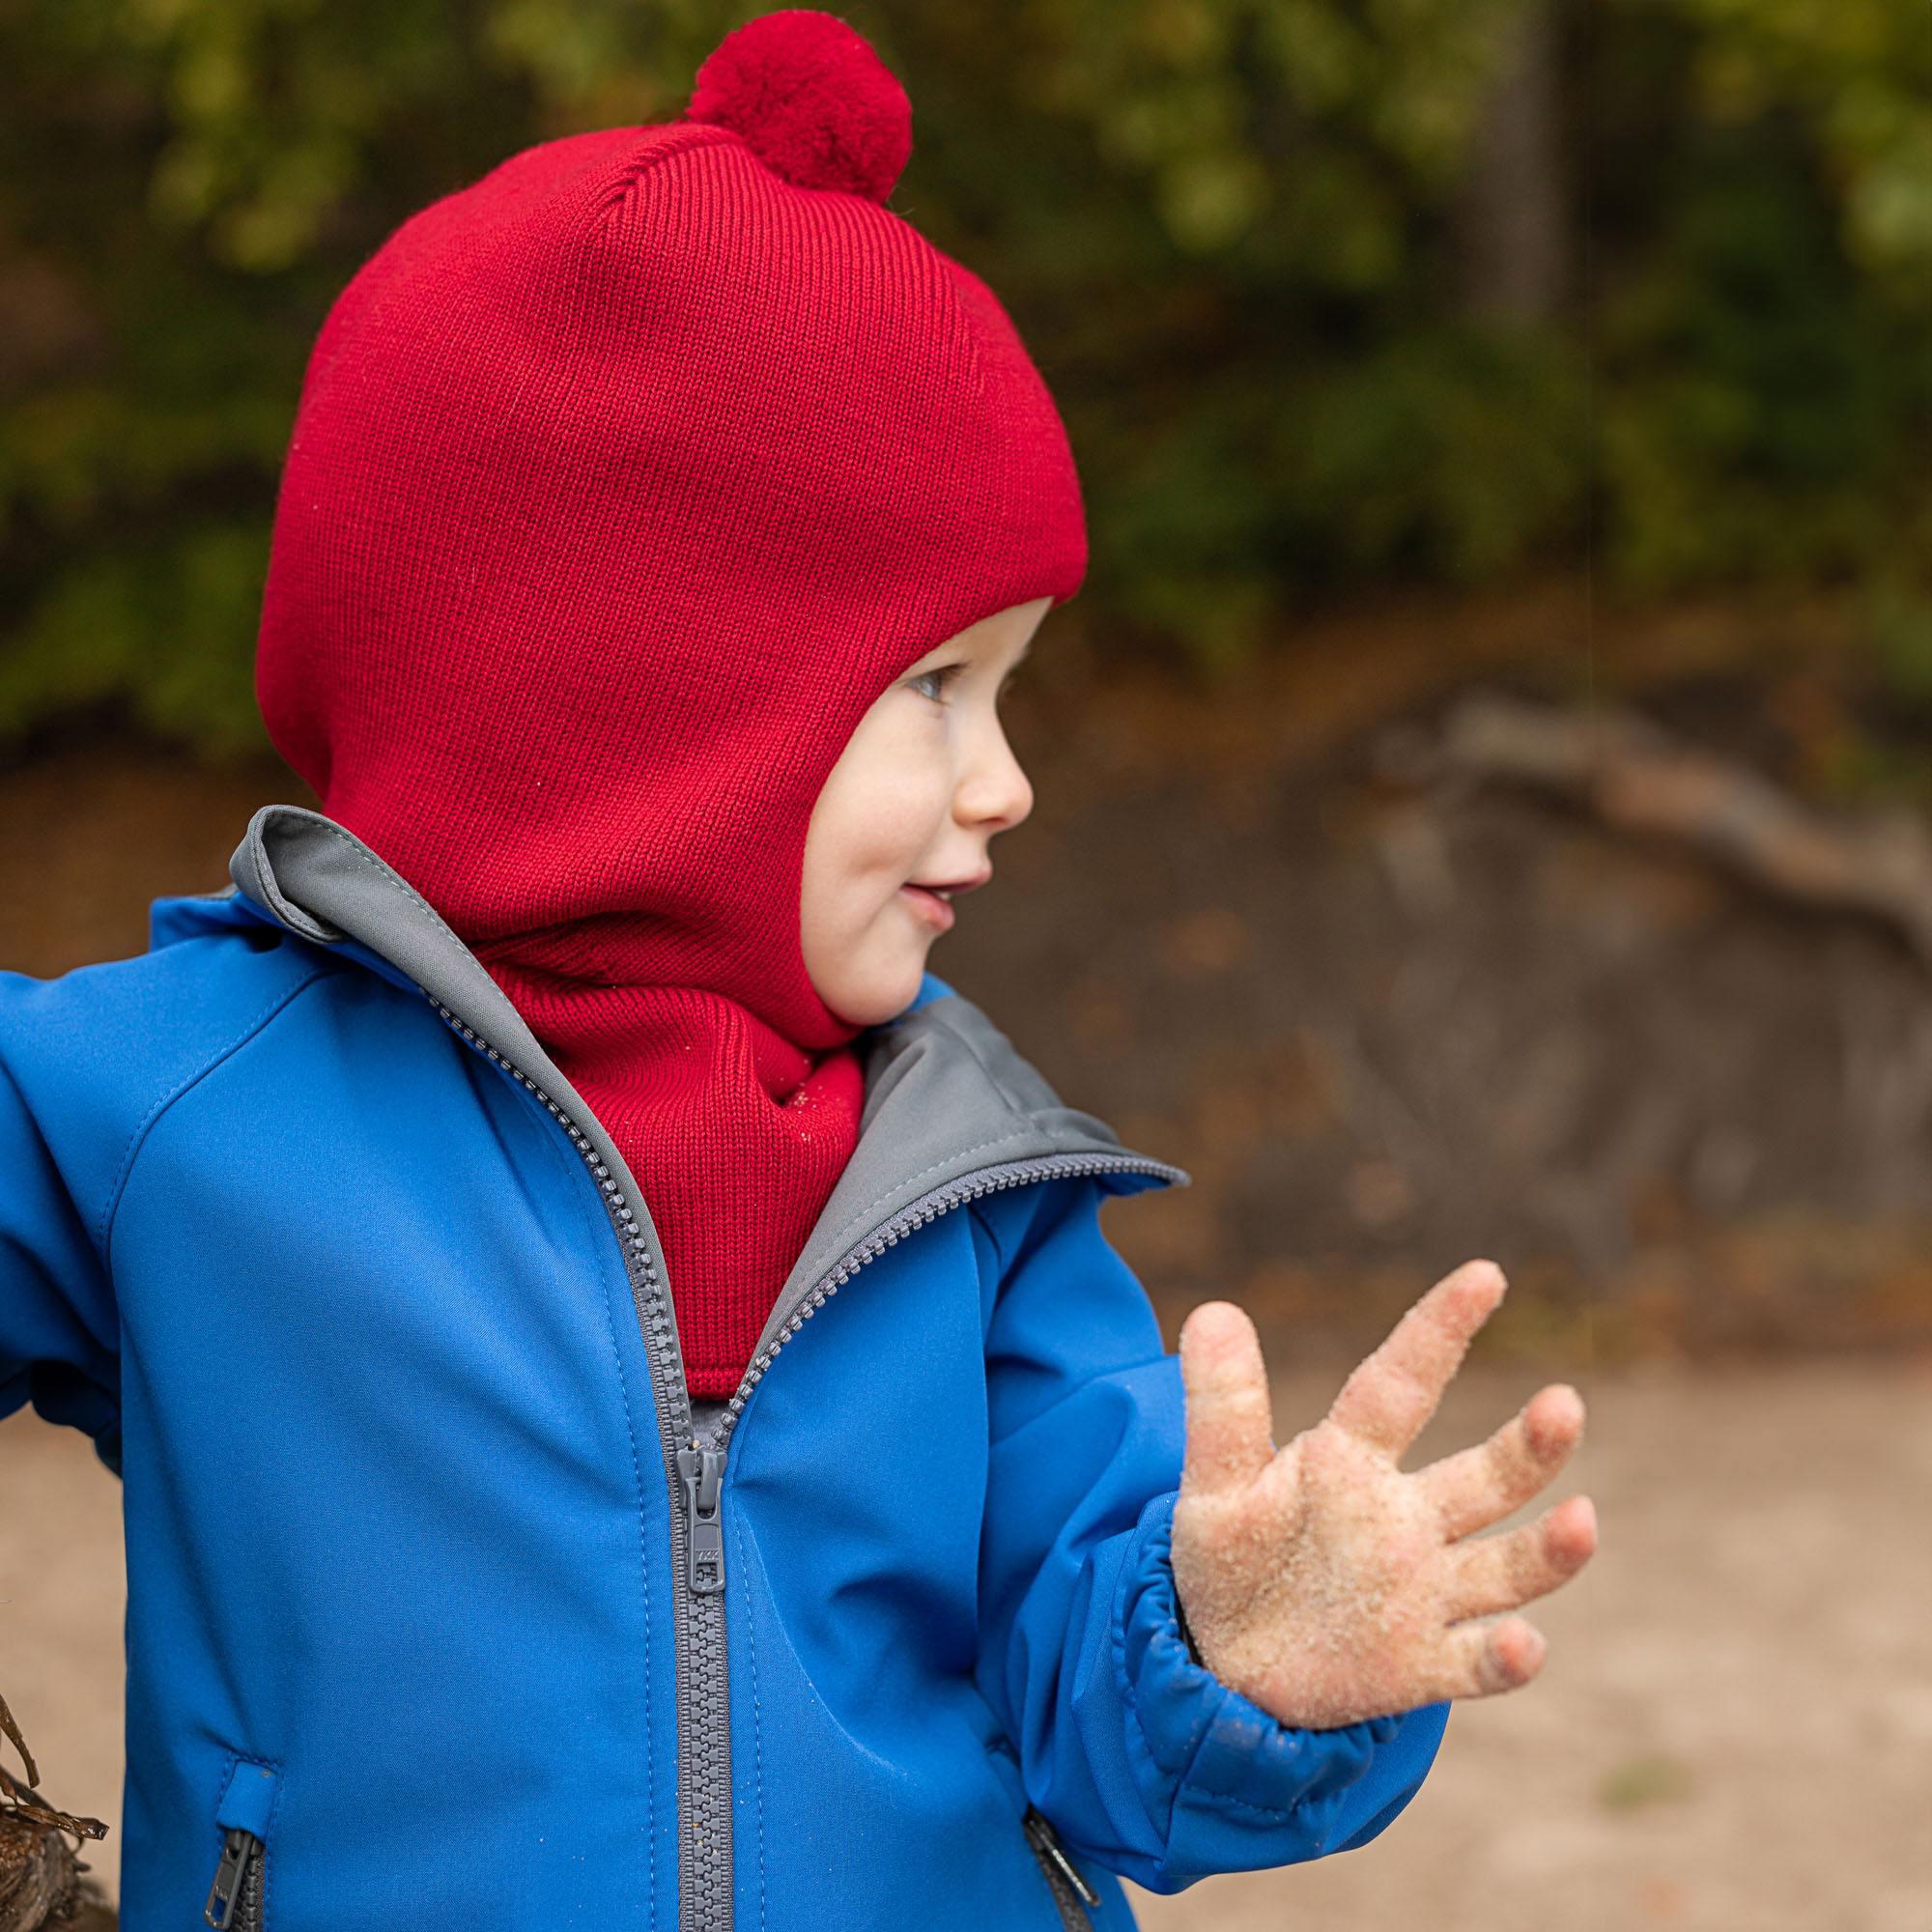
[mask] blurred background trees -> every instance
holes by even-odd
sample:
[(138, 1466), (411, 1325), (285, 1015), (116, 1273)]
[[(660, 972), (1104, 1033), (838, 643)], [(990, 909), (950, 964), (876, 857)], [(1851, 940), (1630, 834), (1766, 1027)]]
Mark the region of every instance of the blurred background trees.
[[(1932, 33), (1911, 0), (1033, 0), (1022, 8), (899, 0), (848, 13), (910, 88), (916, 151), (890, 205), (1001, 290), (1070, 420), (1095, 538), (1085, 622), (1208, 675), (1272, 649), (1309, 602), (1400, 582), (1475, 586), (1584, 571), (1599, 599), (1658, 599), (1746, 584), (1841, 597), (1859, 654), (1890, 703), (1932, 714)], [(748, 9), (675, 0), (0, 0), (0, 748), (79, 706), (112, 705), (146, 729), (210, 755), (263, 750), (249, 671), (274, 488), (309, 345), (332, 296), (400, 219), (532, 141), (586, 128), (675, 118), (699, 60)]]

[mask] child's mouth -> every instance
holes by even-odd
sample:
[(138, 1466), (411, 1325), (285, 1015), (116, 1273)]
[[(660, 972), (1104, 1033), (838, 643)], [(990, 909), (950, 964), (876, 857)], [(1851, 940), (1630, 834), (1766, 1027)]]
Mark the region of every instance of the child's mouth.
[(955, 917), (952, 906), (936, 893), (923, 887), (905, 884), (898, 889), (913, 904), (921, 915), (932, 921), (941, 932), (950, 929), (953, 923)]

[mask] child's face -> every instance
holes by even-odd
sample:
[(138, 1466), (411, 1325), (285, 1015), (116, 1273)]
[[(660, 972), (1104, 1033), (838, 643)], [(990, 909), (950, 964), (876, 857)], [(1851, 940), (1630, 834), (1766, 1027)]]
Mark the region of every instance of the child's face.
[(1032, 809), (1033, 790), (1008, 743), (995, 708), (1005, 683), (1053, 600), (1043, 597), (983, 618), (923, 656), (880, 696), (859, 723), (815, 803), (804, 849), (801, 905), (803, 956), (811, 983), (827, 1006), (849, 1025), (872, 1025), (894, 1017), (915, 997), (932, 940), (952, 922), (946, 909), (908, 887), (915, 880), (944, 885), (980, 878), (990, 869), (986, 847), (993, 835), (1018, 824)]

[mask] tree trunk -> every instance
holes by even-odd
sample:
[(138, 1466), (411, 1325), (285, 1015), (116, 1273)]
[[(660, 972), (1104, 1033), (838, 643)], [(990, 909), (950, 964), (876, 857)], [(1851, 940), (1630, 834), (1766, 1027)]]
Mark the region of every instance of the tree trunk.
[(1561, 0), (1527, 0), (1509, 25), (1490, 93), (1481, 110), (1462, 202), (1460, 227), (1462, 301), (1466, 314), (1520, 324), (1548, 322), (1563, 299), (1568, 269), (1568, 205), (1562, 153)]

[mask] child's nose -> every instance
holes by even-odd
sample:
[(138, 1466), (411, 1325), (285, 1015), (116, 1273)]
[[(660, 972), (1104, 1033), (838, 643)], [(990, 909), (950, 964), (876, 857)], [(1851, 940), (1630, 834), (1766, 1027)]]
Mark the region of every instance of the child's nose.
[(1001, 729), (994, 725), (987, 748), (962, 784), (955, 805), (960, 817), (982, 826), (990, 823), (994, 831), (1009, 829), (1022, 821), (1031, 811), (1034, 801), (1033, 787)]

